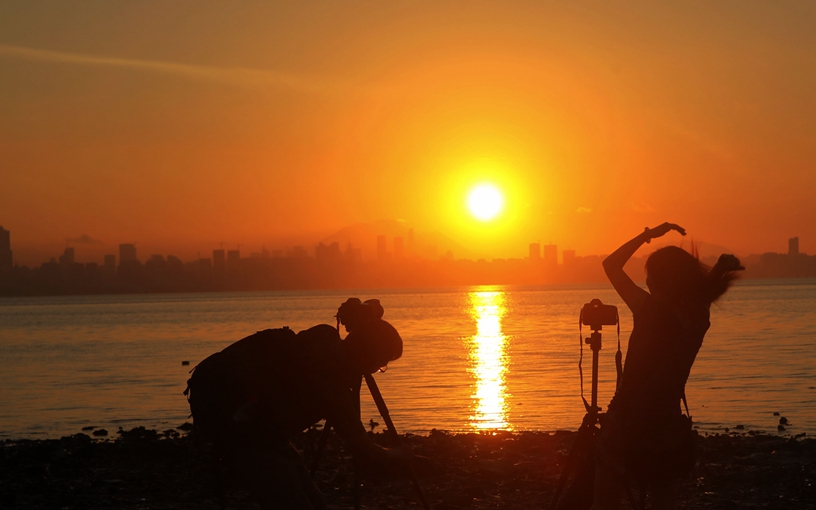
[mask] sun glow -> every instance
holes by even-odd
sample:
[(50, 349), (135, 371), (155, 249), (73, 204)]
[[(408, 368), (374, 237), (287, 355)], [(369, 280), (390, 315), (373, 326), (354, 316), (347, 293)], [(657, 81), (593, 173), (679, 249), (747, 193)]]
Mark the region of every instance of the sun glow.
[(504, 199), (502, 193), (494, 186), (490, 184), (482, 184), (472, 189), (469, 194), (467, 200), (468, 208), (473, 216), (482, 221), (488, 221), (496, 217), (502, 211), (504, 204)]

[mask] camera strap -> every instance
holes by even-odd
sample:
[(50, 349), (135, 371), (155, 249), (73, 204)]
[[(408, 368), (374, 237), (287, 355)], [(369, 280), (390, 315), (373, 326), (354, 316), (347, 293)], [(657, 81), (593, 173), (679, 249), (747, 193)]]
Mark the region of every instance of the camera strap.
[(616, 392), (620, 385), (623, 371), (622, 360), (622, 356), (620, 340), (620, 318), (618, 313), (616, 311), (617, 341), (617, 350), (615, 355), (616, 371)]
[(589, 412), (591, 407), (584, 397), (583, 372), (582, 368), (583, 354), (583, 349), (584, 341), (582, 332), (583, 318), (583, 310), (582, 308), (579, 314), (579, 347), (580, 351), (578, 367), (579, 369), (580, 393), (582, 401), (583, 401), (586, 411)]

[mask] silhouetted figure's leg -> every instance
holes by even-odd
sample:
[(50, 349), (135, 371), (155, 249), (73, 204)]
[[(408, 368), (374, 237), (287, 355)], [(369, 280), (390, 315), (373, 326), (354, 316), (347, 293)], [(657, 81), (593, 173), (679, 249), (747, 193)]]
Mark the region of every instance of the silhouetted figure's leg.
[(675, 510), (677, 506), (677, 501), (679, 489), (679, 483), (675, 480), (658, 483), (651, 483), (650, 488), (651, 508), (655, 510)]
[(264, 510), (268, 510), (285, 508), (295, 510), (317, 510), (325, 508), (325, 503), (321, 494), (310, 478), (299, 454), (290, 444), (286, 443), (259, 451), (244, 450), (237, 457), (237, 470), (245, 486), (249, 488), (252, 496)]
[(622, 484), (619, 475), (612, 469), (600, 463), (596, 465), (595, 476), (594, 499), (593, 510), (617, 510), (621, 507), (622, 489)]

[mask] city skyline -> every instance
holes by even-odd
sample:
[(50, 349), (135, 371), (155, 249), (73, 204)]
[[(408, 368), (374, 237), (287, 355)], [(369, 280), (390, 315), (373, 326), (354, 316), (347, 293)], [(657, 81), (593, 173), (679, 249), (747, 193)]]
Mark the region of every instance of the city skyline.
[[(415, 245), (413, 228), (406, 228), (408, 233), (404, 236), (377, 234), (370, 239), (370, 248), (366, 250), (347, 239), (343, 242), (335, 241), (342, 250), (355, 249), (354, 257), (360, 261), (382, 260), (385, 253), (389, 257), (399, 251), (405, 256), (434, 259), (449, 252), (455, 257), (467, 260), (520, 259), (540, 258), (544, 260), (555, 258), (559, 264), (563, 262), (564, 252), (571, 258), (580, 253), (569, 247), (559, 247), (558, 243), (534, 241), (518, 244), (516, 256), (502, 257), (474, 257), (468, 249), (452, 242), (441, 247), (437, 245), (426, 246), (420, 251)], [(85, 234), (75, 238), (65, 238), (64, 247), (72, 251), (72, 261), (76, 260), (77, 249), (81, 255), (78, 261), (103, 263), (105, 257), (112, 255), (110, 248), (115, 246), (118, 255), (123, 245), (132, 246), (134, 250), (140, 243), (104, 243)], [(261, 257), (264, 252), (271, 258), (290, 257), (293, 250), (314, 258), (320, 246), (333, 244), (332, 239), (338, 237), (336, 233), (320, 240), (291, 245), (276, 244), (253, 246), (243, 252), (251, 258)], [(157, 249), (153, 246), (147, 250), (141, 250), (143, 260), (154, 255), (171, 255), (188, 260), (212, 257), (216, 251), (235, 251), (240, 252), (245, 243), (235, 242), (206, 243), (217, 248), (206, 249), (194, 248), (185, 250)], [(719, 253), (733, 253), (741, 257), (765, 253), (776, 253), (780, 245), (755, 253), (737, 253), (718, 245), (713, 245), (693, 239), (679, 239), (677, 243), (689, 250), (692, 243), (703, 256), (715, 255), (715, 251)], [(15, 255), (12, 262), (16, 265), (35, 266), (66, 254), (56, 249), (57, 243), (53, 243), (49, 248), (42, 248), (33, 252), (45, 254), (38, 257), (30, 255), (22, 261)], [(11, 252), (19, 253), (19, 249), (11, 251), (10, 231), (0, 225), (0, 261), (12, 256)], [(800, 249), (800, 236), (788, 238), (787, 252), (808, 253), (805, 249)], [(603, 253), (583, 253), (582, 255), (606, 255)], [(547, 249), (555, 251), (555, 255), (546, 253)], [(533, 255), (534, 249), (538, 250), (538, 257)], [(806, 239), (803, 247), (808, 244)], [(458, 253), (451, 248), (457, 248)]]

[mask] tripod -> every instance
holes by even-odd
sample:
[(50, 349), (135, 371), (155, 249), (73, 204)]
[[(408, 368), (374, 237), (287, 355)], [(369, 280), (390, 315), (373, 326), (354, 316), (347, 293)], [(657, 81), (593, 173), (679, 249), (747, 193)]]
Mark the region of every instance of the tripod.
[[(549, 510), (560, 510), (570, 508), (590, 508), (593, 501), (594, 464), (593, 459), (596, 437), (599, 431), (597, 427), (600, 409), (597, 405), (598, 363), (599, 354), (602, 344), (601, 326), (597, 324), (590, 337), (585, 340), (592, 352), (591, 404), (587, 404), (586, 400), (582, 397), (587, 412), (584, 417), (577, 433), (575, 441), (565, 464), (557, 487), (552, 500), (549, 506)], [(571, 477), (575, 480), (562, 499), (562, 494)]]
[[(565, 464), (548, 510), (588, 509), (592, 506), (594, 498), (594, 484), (595, 466), (594, 455), (599, 427), (600, 410), (597, 403), (599, 353), (602, 347), (602, 336), (601, 331), (603, 325), (617, 325), (618, 346), (615, 356), (618, 385), (622, 374), (622, 356), (620, 348), (620, 323), (616, 307), (602, 304), (597, 298), (583, 306), (579, 320), (579, 337), (581, 344), (581, 357), (579, 361), (579, 371), (581, 383), (581, 396), (586, 412), (572, 448)], [(583, 396), (583, 374), (582, 367), (584, 343), (588, 344), (592, 352), (591, 383), (591, 397), (589, 404)], [(628, 499), (635, 509), (642, 508), (635, 504), (634, 495), (628, 485), (624, 484)], [(583, 339), (582, 325), (588, 325), (592, 331), (590, 337)], [(570, 478), (572, 483), (566, 493), (563, 492)]]
[[(387, 430), (393, 441), (399, 445), (401, 438), (397, 432), (378, 386), (372, 374), (365, 374), (358, 384), (352, 389), (356, 394), (358, 415), (360, 411), (360, 398), (362, 379), (364, 379), (380, 414), (386, 425)], [(311, 469), (311, 476), (314, 478), (322, 453), (326, 446), (331, 429), (331, 422), (327, 420), (317, 446)], [(361, 479), (356, 459), (354, 465), (354, 477), (353, 486), (355, 510), (359, 510), (361, 505)], [(425, 510), (431, 510), (415, 473), (409, 465), (408, 472), (413, 486)]]

